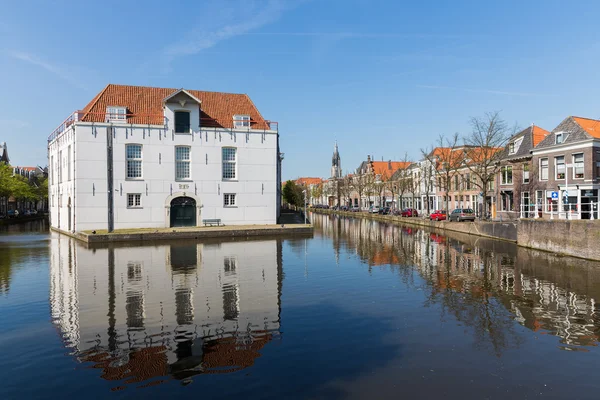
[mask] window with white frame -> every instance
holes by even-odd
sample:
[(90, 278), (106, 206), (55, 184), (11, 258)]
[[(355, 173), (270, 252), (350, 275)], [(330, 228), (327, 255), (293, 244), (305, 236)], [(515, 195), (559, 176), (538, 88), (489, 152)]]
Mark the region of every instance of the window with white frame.
[(523, 164), (523, 183), (528, 183), (530, 182), (529, 171), (529, 165), (530, 164), (527, 163)]
[(564, 138), (564, 133), (556, 133), (555, 136), (555, 144), (561, 144), (564, 142), (565, 136)]
[(548, 158), (541, 158), (540, 161), (540, 180), (548, 180), (549, 173), (548, 170)]
[(67, 155), (67, 181), (71, 181), (71, 145), (68, 146)]
[(106, 116), (107, 122), (126, 122), (127, 117), (126, 114), (126, 107), (108, 106), (106, 112)]
[(132, 179), (138, 178), (142, 178), (142, 145), (138, 144), (127, 144), (126, 147), (126, 177)]
[(555, 157), (555, 179), (565, 179), (565, 157), (563, 156), (557, 156), (559, 157)]
[(574, 154), (573, 157), (573, 170), (574, 178), (578, 179), (579, 178), (584, 178), (584, 155), (585, 154), (582, 153), (578, 154)]
[(62, 159), (63, 159), (62, 155), (62, 151), (63, 150), (59, 151), (58, 162), (59, 163), (58, 178), (59, 183), (62, 183), (63, 162)]
[(237, 178), (237, 148), (227, 147), (222, 148), (222, 178), (225, 180), (233, 180)]
[(236, 206), (236, 194), (229, 193), (225, 193), (227, 194), (224, 194), (224, 206), (227, 207), (231, 207)]
[(512, 170), (512, 166), (503, 166), (500, 171), (501, 177), (501, 184), (504, 185), (512, 184), (513, 183)]
[(141, 194), (137, 193), (128, 193), (127, 196), (127, 208), (140, 208), (141, 206)]
[(176, 163), (175, 167), (176, 175), (176, 180), (183, 180), (190, 179), (190, 164), (191, 160), (190, 155), (190, 147), (186, 146), (175, 146), (175, 155)]
[(242, 128), (244, 127), (249, 128), (250, 126), (250, 116), (248, 115), (235, 115), (233, 116), (234, 128)]

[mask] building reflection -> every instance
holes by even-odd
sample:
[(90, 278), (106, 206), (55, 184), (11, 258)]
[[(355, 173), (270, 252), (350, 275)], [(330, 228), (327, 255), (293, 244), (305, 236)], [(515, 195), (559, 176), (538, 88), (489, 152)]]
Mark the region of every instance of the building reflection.
[(397, 226), (370, 220), (316, 215), (312, 217), (316, 228), (323, 234), (333, 238), (333, 245), (336, 251), (344, 250), (357, 255), (369, 268), (383, 266), (393, 269), (407, 282), (416, 282), (414, 272), (427, 283), (428, 303), (441, 305), (443, 313), (451, 313), (458, 321), (471, 328), (477, 344), (491, 346), (498, 356), (508, 347), (518, 345), (518, 336), (514, 331), (514, 321), (536, 332), (558, 336), (561, 349), (585, 351), (586, 346), (597, 346), (600, 336), (600, 319), (595, 311), (596, 299), (600, 298), (600, 263), (560, 257), (519, 247), (514, 244), (495, 241), (454, 233), (439, 234), (404, 226)]
[(87, 248), (68, 237), (52, 235), (51, 258), (50, 296), (53, 321), (60, 329), (64, 342), (76, 359), (102, 371), (100, 377), (115, 382), (114, 390), (121, 389), (131, 384), (138, 386), (153, 385), (173, 378), (189, 382), (191, 377), (200, 374), (219, 374), (238, 371), (253, 365), (265, 345), (279, 336), (279, 322), (282, 272), (281, 242), (273, 240), (202, 243), (181, 241), (170, 244), (161, 243), (137, 246)]

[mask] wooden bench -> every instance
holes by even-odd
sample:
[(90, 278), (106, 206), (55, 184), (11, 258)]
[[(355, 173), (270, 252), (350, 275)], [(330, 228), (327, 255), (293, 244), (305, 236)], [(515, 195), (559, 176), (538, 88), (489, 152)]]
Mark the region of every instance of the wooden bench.
[(209, 225), (211, 226), (218, 225), (216, 226), (224, 225), (221, 223), (221, 219), (203, 219), (202, 221), (204, 225), (205, 226)]

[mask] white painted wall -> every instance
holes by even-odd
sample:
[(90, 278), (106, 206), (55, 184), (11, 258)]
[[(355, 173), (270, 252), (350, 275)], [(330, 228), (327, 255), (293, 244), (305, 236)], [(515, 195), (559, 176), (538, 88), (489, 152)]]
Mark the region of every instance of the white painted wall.
[[(51, 221), (53, 227), (68, 230), (67, 200), (70, 195), (73, 203), (71, 230), (76, 231), (106, 229), (108, 224), (107, 173), (107, 131), (111, 126), (114, 131), (113, 145), (114, 181), (114, 229), (165, 227), (170, 226), (169, 199), (184, 194), (197, 199), (198, 212), (197, 225), (202, 225), (202, 218), (220, 218), (225, 225), (254, 224), (275, 224), (277, 216), (278, 164), (277, 131), (216, 129), (193, 126), (199, 117), (193, 113), (191, 120), (193, 133), (176, 135), (171, 127), (78, 122), (49, 144), (49, 161), (54, 155), (55, 165), (50, 167), (50, 174), (58, 175), (58, 153), (63, 149), (63, 163), (66, 158), (66, 149), (71, 143), (73, 152), (72, 181), (64, 182), (66, 175), (63, 171), (63, 183), (53, 182), (49, 185)], [(126, 157), (125, 148), (126, 144), (141, 144), (143, 153), (143, 177), (138, 180), (126, 179)], [(191, 179), (187, 181), (175, 181), (175, 149), (177, 145), (191, 146)], [(223, 181), (222, 176), (222, 147), (237, 147), (237, 180)], [(127, 208), (127, 193), (142, 193), (142, 207), (138, 209)], [(237, 207), (223, 207), (223, 193), (236, 193)], [(182, 109), (178, 105), (171, 111), (168, 103), (165, 112), (168, 121), (175, 109)], [(52, 200), (53, 193), (56, 197), (53, 205)], [(57, 201), (62, 193), (62, 202)]]

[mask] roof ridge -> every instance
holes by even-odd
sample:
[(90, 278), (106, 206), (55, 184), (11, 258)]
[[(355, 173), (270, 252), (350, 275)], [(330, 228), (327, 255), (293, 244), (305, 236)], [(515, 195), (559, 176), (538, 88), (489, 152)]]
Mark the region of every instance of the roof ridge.
[(600, 122), (600, 119), (591, 118), (583, 117), (573, 115), (569, 117), (574, 118), (584, 119), (587, 120), (596, 121)]
[(99, 99), (101, 98), (108, 88), (109, 86), (114, 85), (109, 83), (102, 90), (92, 101), (92, 102), (85, 106), (84, 109), (88, 108), (89, 105), (89, 108), (87, 112), (86, 112), (82, 118), (82, 119), (86, 117), (97, 103), (98, 103)]
[(236, 93), (221, 91), (212, 91), (208, 90), (192, 89), (184, 87), (177, 88), (163, 87), (148, 86), (140, 85), (136, 85), (120, 84), (110, 83), (106, 86), (128, 87), (129, 88), (156, 89), (163, 90), (171, 90), (176, 91), (182, 89), (188, 91), (194, 91), (206, 93), (213, 93), (226, 94), (242, 96), (248, 96), (244, 93)]
[(260, 112), (256, 106), (253, 101), (247, 94), (243, 94), (249, 101), (256, 111), (262, 120), (263, 121), (266, 123), (266, 121), (265, 119)]

